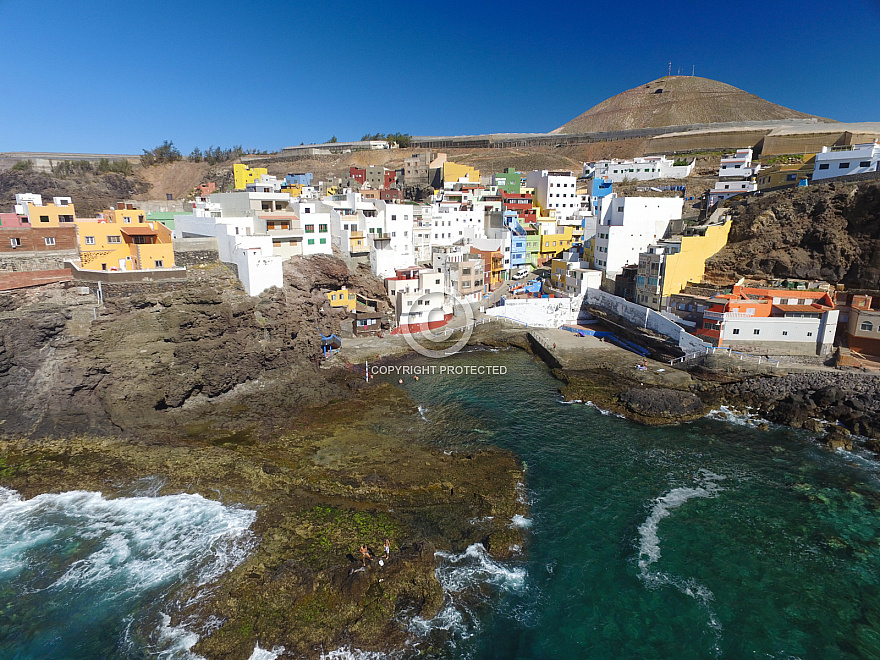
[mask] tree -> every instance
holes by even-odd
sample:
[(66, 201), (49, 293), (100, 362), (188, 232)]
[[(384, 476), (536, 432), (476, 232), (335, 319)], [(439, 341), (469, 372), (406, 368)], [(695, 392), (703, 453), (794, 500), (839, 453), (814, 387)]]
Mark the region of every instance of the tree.
[(203, 158), (203, 155), (201, 151), (198, 147), (195, 147), (191, 153), (188, 158), (192, 162), (202, 162)]
[(32, 160), (20, 160), (13, 165), (11, 169), (13, 171), (28, 171), (32, 170), (33, 164)]
[(333, 136), (332, 136), (328, 142), (331, 143), (337, 143), (338, 141), (337, 137), (335, 135)]
[(174, 145), (172, 141), (165, 140), (162, 144), (151, 150), (143, 150), (144, 153), (141, 156), (141, 163), (145, 166), (149, 166), (174, 162), (181, 160), (182, 156), (180, 152)]

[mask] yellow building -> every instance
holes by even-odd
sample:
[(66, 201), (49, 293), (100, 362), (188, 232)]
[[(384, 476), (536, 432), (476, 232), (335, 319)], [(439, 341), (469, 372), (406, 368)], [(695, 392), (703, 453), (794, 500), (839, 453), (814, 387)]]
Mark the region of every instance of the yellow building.
[(280, 192), (285, 192), (290, 194), (291, 198), (298, 197), (302, 197), (302, 190), (303, 186), (299, 184), (292, 184), (281, 187)]
[(258, 182), (262, 175), (268, 175), (268, 168), (251, 168), (247, 165), (243, 164), (234, 164), (233, 167), (235, 189), (240, 190), (244, 190), (249, 183)]
[(76, 224), (81, 261), (83, 269), (114, 271), (166, 268), (175, 266), (171, 231), (160, 222), (137, 222), (136, 218), (145, 212), (135, 209), (127, 209), (128, 214), (121, 213), (113, 215), (120, 218), (121, 222), (115, 222), (106, 217), (101, 218), (77, 220)]
[(29, 202), (27, 205), (27, 213), (28, 219), (32, 227), (47, 227), (70, 226), (75, 220), (75, 207), (72, 203), (57, 205), (53, 203), (37, 206)]
[(662, 278), (661, 299), (665, 299), (670, 295), (680, 293), (689, 282), (701, 282), (704, 276), (706, 260), (716, 254), (726, 245), (732, 220), (728, 217), (722, 223), (692, 228), (694, 235), (683, 236), (681, 240), (681, 250), (677, 253), (665, 256), (665, 272)]
[(110, 222), (120, 224), (143, 224), (146, 220), (146, 212), (142, 210), (133, 208), (132, 204), (119, 204), (121, 208), (105, 210), (98, 216)]
[(331, 307), (337, 308), (340, 307), (345, 307), (350, 313), (356, 310), (356, 294), (350, 291), (346, 288), (342, 288), (342, 289), (330, 292), (326, 294), (330, 301)]
[(467, 182), (480, 183), (480, 171), (470, 166), (458, 164), (453, 162), (448, 161), (443, 164), (443, 181), (453, 183), (457, 182), (462, 178), (466, 178)]
[(541, 233), (538, 259), (542, 264), (560, 252), (568, 249), (572, 246), (573, 238), (573, 226), (567, 226), (557, 227), (553, 225), (552, 233)]
[(765, 170), (761, 170), (757, 178), (758, 190), (787, 186), (797, 186), (801, 180), (811, 180), (815, 165), (815, 154), (806, 154), (801, 157), (791, 157), (796, 162), (784, 163), (778, 166), (772, 166)]

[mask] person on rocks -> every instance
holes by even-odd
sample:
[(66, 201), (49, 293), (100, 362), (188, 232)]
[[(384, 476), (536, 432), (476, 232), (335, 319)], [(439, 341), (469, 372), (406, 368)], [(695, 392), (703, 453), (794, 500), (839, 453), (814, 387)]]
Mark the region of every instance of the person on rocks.
[(366, 567), (367, 560), (372, 561), (372, 556), (371, 556), (366, 544), (362, 544), (360, 548), (360, 552), (362, 556), (363, 567)]
[(387, 560), (390, 558), (390, 541), (387, 537), (384, 540), (384, 559)]

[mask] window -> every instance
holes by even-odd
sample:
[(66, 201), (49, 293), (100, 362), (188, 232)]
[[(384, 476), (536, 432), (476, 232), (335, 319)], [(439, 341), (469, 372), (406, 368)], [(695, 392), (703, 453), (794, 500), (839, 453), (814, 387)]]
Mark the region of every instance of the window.
[(164, 263), (163, 260), (154, 260), (154, 264), (156, 268), (162, 268)]
[(734, 330), (733, 328), (732, 334), (736, 335), (740, 333), (740, 329), (739, 328), (735, 328)]
[(21, 240), (20, 238), (12, 237), (14, 238), (10, 238), (10, 243), (12, 248), (16, 248), (21, 246)]
[(310, 245), (314, 245), (315, 243), (315, 239), (311, 238), (309, 238), (307, 244)]
[(859, 167), (869, 167), (871, 166), (871, 162), (869, 161), (861, 161), (859, 165)]
[(819, 164), (819, 170), (825, 170), (829, 169), (829, 164), (825, 163), (821, 164)]
[(392, 214), (391, 216), (391, 220), (394, 221), (396, 221), (396, 214)]
[(788, 174), (786, 178), (788, 182), (789, 181), (793, 181), (796, 180), (796, 174), (791, 173), (793, 174)]
[(305, 233), (314, 233), (314, 225), (312, 224), (309, 224), (305, 225)]
[(869, 332), (873, 330), (873, 325), (872, 323), (868, 321), (863, 321), (860, 326), (860, 330)]
[(49, 222), (49, 216), (43, 215), (41, 215), (40, 218), (40, 222), (47, 223)]
[(839, 169), (846, 169), (850, 167), (850, 163), (848, 162), (841, 162), (839, 165)]
[(788, 331), (782, 331), (782, 336), (786, 336), (788, 335)]
[(325, 233), (328, 231), (328, 227), (327, 224), (319, 224), (319, 232)]
[(311, 209), (309, 207), (305, 207), (304, 210), (305, 213), (310, 213)]
[(86, 236), (85, 239), (85, 244), (88, 245), (95, 245), (95, 237), (93, 236)]
[(101, 266), (102, 266), (102, 270), (105, 271), (107, 270), (107, 265), (106, 263), (102, 263)]
[(123, 223), (131, 223), (132, 220), (131, 217), (127, 216), (123, 216)]
[(110, 244), (118, 244), (122, 242), (121, 240), (121, 236), (108, 236), (107, 239), (107, 243)]
[(55, 244), (55, 238), (53, 237), (45, 237), (44, 239), (46, 247), (47, 246), (54, 246)]
[(754, 329), (753, 332), (754, 335), (759, 335), (760, 333), (760, 329)]
[(326, 244), (326, 238), (320, 238), (319, 240), (320, 244)]
[(813, 333), (811, 332), (807, 332), (807, 337), (812, 337)]

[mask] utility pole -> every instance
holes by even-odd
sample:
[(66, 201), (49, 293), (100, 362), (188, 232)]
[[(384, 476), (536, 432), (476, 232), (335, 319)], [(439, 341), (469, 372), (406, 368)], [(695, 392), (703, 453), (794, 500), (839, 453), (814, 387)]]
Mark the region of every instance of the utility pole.
[(668, 71), (668, 77), (671, 77), (671, 61), (669, 62)]
[(692, 78), (695, 74), (695, 65), (692, 65)]

